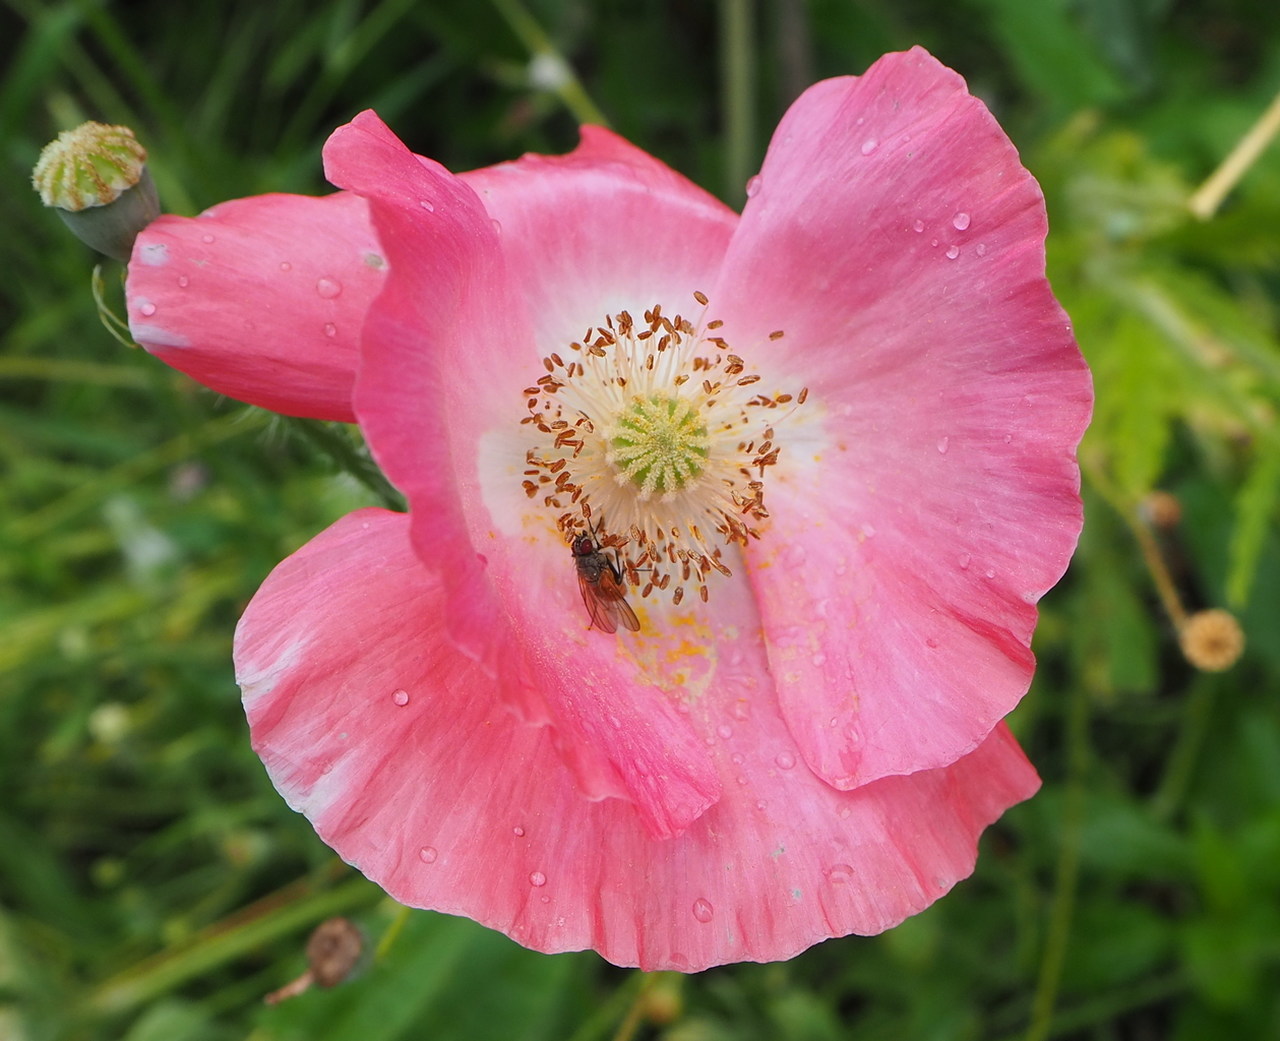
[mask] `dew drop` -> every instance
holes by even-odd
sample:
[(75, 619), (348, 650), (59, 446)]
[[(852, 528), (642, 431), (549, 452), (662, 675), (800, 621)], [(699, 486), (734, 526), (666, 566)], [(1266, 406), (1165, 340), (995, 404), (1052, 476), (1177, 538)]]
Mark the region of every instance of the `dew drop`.
[(775, 759), (777, 766), (782, 769), (788, 770), (794, 767), (796, 762), (794, 755), (785, 751), (778, 754)]
[(875, 152), (878, 146), (878, 141), (875, 139), (867, 139), (862, 144), (860, 149), (862, 156), (868, 156)]
[(731, 755), (731, 760), (734, 765), (742, 765), (745, 759), (744, 755), (740, 752), (736, 752)]
[(949, 437), (944, 436), (937, 441), (937, 451), (941, 454), (947, 454), (949, 447)]
[(540, 871), (533, 871), (528, 877), (529, 882), (532, 886), (540, 888), (546, 884), (547, 880), (545, 874)]
[(190, 282), (189, 277), (184, 275), (178, 277), (177, 284), (180, 288), (185, 288), (189, 286)]
[(337, 332), (336, 326), (332, 323), (326, 323), (323, 327), (323, 332), (326, 337), (331, 339), (335, 337)]
[(215, 237), (211, 234), (206, 233), (201, 236), (202, 242), (206, 244), (211, 244), (215, 242)]
[(287, 261), (282, 261), (279, 265), (279, 270), (283, 272), (289, 272), (292, 268), (292, 264)]
[(420, 198), (419, 203), (422, 208), (428, 212), (434, 212), (435, 210), (434, 204), (429, 200)]
[(932, 649), (936, 649), (939, 645), (939, 641), (933, 637), (928, 637), (926, 640), (926, 646)]
[(825, 664), (827, 659), (825, 654), (820, 653), (813, 655), (811, 661), (814, 667), (820, 668)]
[(732, 728), (726, 724), (722, 724), (717, 727), (717, 733), (721, 739), (728, 740), (732, 735)]
[(851, 815), (851, 809), (847, 806), (841, 808), (838, 815), (842, 819), (848, 819)]
[(151, 317), (156, 313), (157, 309), (155, 304), (148, 300), (143, 300), (139, 302), (138, 309), (140, 313), (145, 317)]
[(948, 259), (956, 259), (960, 254), (960, 248), (954, 244), (949, 246), (945, 254)]
[(438, 856), (438, 852), (434, 847), (428, 846), (420, 847), (418, 854), (421, 861), (427, 864), (434, 863)]
[(495, 218), (491, 218), (491, 223), (493, 228), (496, 233), (501, 234), (502, 232), (502, 225), (500, 221)]
[(759, 175), (754, 175), (746, 181), (745, 191), (748, 198), (754, 198), (759, 191), (761, 186), (761, 179)]
[(854, 869), (849, 864), (843, 863), (837, 863), (828, 869), (827, 874), (828, 880), (834, 884), (845, 884), (851, 881), (854, 877)]
[(923, 233), (925, 225), (922, 219), (916, 219), (913, 224), (913, 230), (917, 233)]
[(963, 553), (959, 559), (959, 565), (962, 570), (966, 570), (970, 567), (971, 561), (971, 555), (967, 553)]
[(319, 296), (324, 299), (331, 299), (335, 298), (341, 294), (343, 288), (340, 282), (335, 279), (328, 277), (322, 277), (316, 281), (316, 291)]
[(700, 922), (705, 923), (710, 922), (714, 914), (714, 909), (711, 903), (703, 898), (699, 898), (693, 904), (692, 909), (694, 917)]
[(401, 707), (407, 705), (410, 699), (408, 692), (403, 689), (396, 689), (391, 696), (394, 704)]
[(985, 243), (980, 243), (975, 247), (975, 251), (978, 256), (985, 256), (987, 249)]
[(971, 218), (969, 214), (965, 212), (957, 212), (952, 219), (952, 223), (955, 228), (960, 231), (964, 231), (970, 226)]
[(516, 825), (513, 829), (513, 834), (517, 837), (523, 837), (525, 834), (525, 828)]
[(995, 573), (994, 569), (989, 569), (984, 572), (986, 578), (990, 580), (995, 578)]
[(755, 805), (756, 811), (762, 811), (766, 809), (767, 804), (765, 800), (758, 800)]
[(937, 247), (939, 243), (938, 239), (935, 238), (931, 240), (931, 246), (936, 247)]
[(1012, 434), (1006, 434), (1002, 437), (1005, 444), (1010, 444), (1012, 441)]

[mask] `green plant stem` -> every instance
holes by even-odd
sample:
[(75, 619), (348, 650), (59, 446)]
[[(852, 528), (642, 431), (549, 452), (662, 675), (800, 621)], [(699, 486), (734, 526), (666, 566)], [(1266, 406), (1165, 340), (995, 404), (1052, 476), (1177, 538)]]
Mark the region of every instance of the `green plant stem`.
[(1150, 803), (1150, 814), (1155, 821), (1165, 822), (1172, 818), (1184, 801), (1209, 728), (1218, 680), (1216, 676), (1198, 672), (1183, 706), (1182, 718), (1175, 744), (1169, 755), (1158, 787)]
[(588, 123), (609, 127), (609, 121), (602, 111), (593, 101), (568, 63), (539, 24), (519, 0), (492, 0), (493, 5), (532, 57), (544, 55), (558, 61), (562, 71), (561, 79), (554, 89), (557, 96), (579, 123)]
[(1076, 688), (1069, 701), (1066, 729), (1068, 775), (1065, 782), (1058, 858), (1052, 908), (1025, 1041), (1043, 1041), (1050, 1036), (1057, 996), (1068, 950), (1079, 874), (1080, 850), (1085, 810), (1085, 781), (1089, 763), (1088, 727), (1089, 715), (1089, 694), (1082, 685)]
[(753, 29), (754, 23), (754, 8), (751, 0), (720, 0), (721, 101), (725, 117), (725, 194), (734, 202), (740, 201), (752, 169), (755, 146), (755, 107), (754, 86), (755, 54)]
[(256, 948), (315, 923), (384, 898), (381, 890), (360, 876), (335, 887), (314, 892), (315, 880), (303, 879), (252, 905), (231, 920), (206, 929), (188, 942), (140, 962), (93, 988), (86, 1002), (87, 1011), (97, 1015), (116, 1014), (138, 1006)]

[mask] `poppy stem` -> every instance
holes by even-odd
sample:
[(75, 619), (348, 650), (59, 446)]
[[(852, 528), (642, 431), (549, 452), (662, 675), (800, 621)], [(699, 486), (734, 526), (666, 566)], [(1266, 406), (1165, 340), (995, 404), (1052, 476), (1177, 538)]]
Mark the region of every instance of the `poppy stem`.
[(754, 34), (755, 12), (752, 0), (720, 0), (721, 100), (725, 121), (725, 188), (731, 202), (739, 203), (745, 195), (745, 185), (751, 173), (754, 154), (755, 116), (754, 70), (756, 65)]
[(1227, 195), (1259, 157), (1280, 129), (1280, 93), (1269, 106), (1208, 179), (1190, 197), (1187, 204), (1192, 213), (1202, 220), (1208, 220), (1215, 214)]
[(549, 36), (520, 0), (491, 0), (494, 6), (535, 62), (540, 60), (554, 64), (555, 75), (545, 86), (551, 89), (579, 123), (592, 124), (609, 127), (609, 120), (588, 94), (569, 63), (562, 55)]

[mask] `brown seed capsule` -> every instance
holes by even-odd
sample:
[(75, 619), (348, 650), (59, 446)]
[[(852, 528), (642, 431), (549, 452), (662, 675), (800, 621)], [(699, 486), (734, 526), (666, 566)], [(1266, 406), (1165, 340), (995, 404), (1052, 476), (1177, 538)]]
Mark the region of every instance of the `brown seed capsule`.
[(1221, 609), (1210, 609), (1193, 613), (1183, 625), (1179, 634), (1180, 646), (1185, 657), (1197, 669), (1210, 672), (1220, 672), (1230, 668), (1239, 660), (1245, 645), (1244, 633), (1235, 617), (1228, 611)]

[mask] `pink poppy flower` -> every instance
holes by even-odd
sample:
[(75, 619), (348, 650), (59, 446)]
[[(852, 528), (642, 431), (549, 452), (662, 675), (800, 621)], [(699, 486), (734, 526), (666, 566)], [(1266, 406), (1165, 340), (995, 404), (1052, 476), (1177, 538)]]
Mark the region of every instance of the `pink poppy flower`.
[(410, 153), (371, 112), (337, 130), (324, 149), (327, 177), (345, 191), (321, 200), (274, 196), (229, 203), (196, 220), (162, 219), (138, 240), (128, 286), (134, 335), (151, 350), (215, 388), (284, 412), (358, 419), (380, 464), (410, 501), (408, 516), (370, 508), (344, 518), (280, 564), (248, 607), (236, 634), (236, 663), (254, 743), (278, 789), (336, 851), (404, 903), (471, 917), (543, 952), (593, 948), (617, 964), (693, 970), (728, 961), (784, 959), (827, 937), (881, 931), (922, 909), (972, 871), (980, 832), (1039, 782), (1002, 720), (1029, 688), (1036, 601), (1064, 572), (1082, 523), (1074, 452), (1092, 404), (1088, 372), (1044, 277), (1042, 195), (997, 124), (956, 75), (918, 48), (808, 90), (781, 120), (741, 217), (643, 152), (594, 127), (569, 156), (533, 157), (459, 176)]

